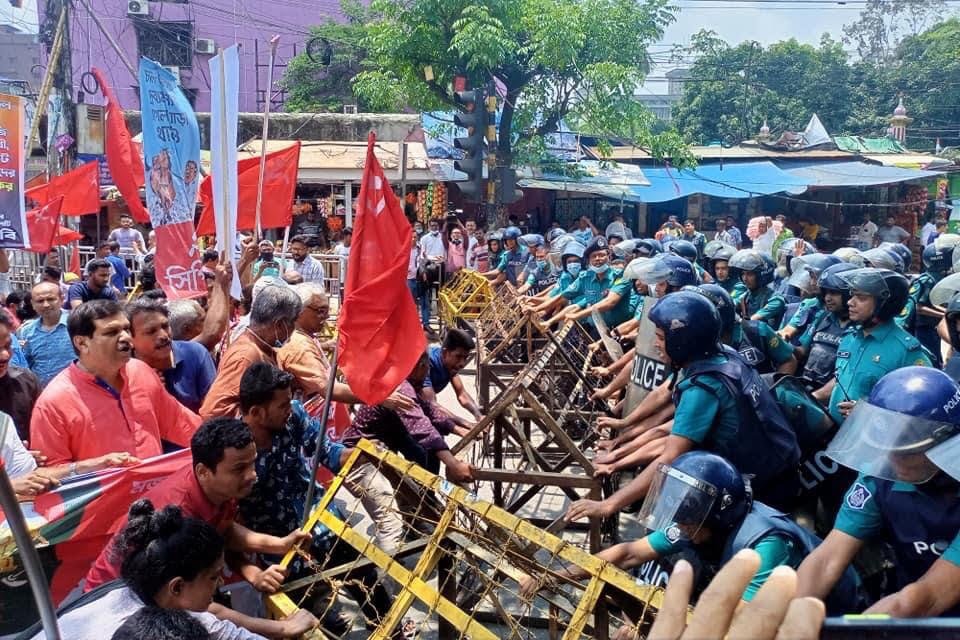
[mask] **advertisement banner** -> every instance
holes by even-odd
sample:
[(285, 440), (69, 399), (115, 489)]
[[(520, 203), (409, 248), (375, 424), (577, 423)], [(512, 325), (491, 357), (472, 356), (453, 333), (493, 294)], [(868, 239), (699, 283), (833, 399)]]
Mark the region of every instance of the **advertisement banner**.
[(239, 255), (237, 227), (238, 191), (237, 139), (239, 87), (239, 67), (238, 46), (234, 45), (222, 51), (209, 61), (211, 85), (211, 178), (216, 230), (217, 250), (232, 262), (234, 275), (230, 294), (237, 299), (242, 299), (241, 285), (235, 257)]
[(24, 113), (22, 99), (17, 96), (0, 94), (0, 248), (24, 248), (30, 245), (26, 216), (24, 196), (24, 155), (22, 142), (24, 134)]
[(153, 228), (157, 235), (156, 273), (158, 283), (170, 299), (186, 298), (206, 295), (206, 287), (202, 272), (201, 256), (196, 244), (193, 221), (200, 175), (200, 139), (198, 126), (194, 112), (173, 74), (154, 61), (142, 58), (139, 68), (147, 208)]

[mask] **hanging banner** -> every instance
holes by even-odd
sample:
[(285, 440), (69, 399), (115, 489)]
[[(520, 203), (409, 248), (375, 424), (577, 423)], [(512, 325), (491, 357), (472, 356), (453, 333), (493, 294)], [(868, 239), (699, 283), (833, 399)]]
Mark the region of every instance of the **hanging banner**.
[(22, 99), (17, 96), (0, 94), (0, 248), (26, 248), (30, 243), (24, 201), (24, 166), (25, 156), (22, 143), (24, 127), (24, 115)]
[[(635, 343), (635, 353), (630, 378), (630, 383), (627, 388), (623, 412), (624, 417), (632, 412), (649, 393), (663, 382), (670, 375), (670, 369), (661, 359), (661, 355), (654, 345), (655, 327), (645, 311), (640, 321), (637, 337)], [(652, 309), (658, 300), (649, 296), (643, 299), (644, 310)]]
[(200, 153), (199, 128), (192, 108), (182, 92), (174, 75), (154, 61), (142, 57), (139, 70), (147, 208), (157, 238), (156, 267), (157, 281), (170, 299), (196, 297), (207, 294), (203, 276), (201, 256), (197, 247), (193, 222), (199, 181)]
[(233, 265), (233, 281), (231, 287), (231, 296), (236, 299), (242, 299), (242, 290), (235, 257), (239, 255), (237, 228), (238, 194), (237, 141), (239, 89), (239, 65), (238, 48), (235, 44), (209, 60), (211, 87), (211, 180), (215, 217), (217, 249), (222, 255), (226, 255)]

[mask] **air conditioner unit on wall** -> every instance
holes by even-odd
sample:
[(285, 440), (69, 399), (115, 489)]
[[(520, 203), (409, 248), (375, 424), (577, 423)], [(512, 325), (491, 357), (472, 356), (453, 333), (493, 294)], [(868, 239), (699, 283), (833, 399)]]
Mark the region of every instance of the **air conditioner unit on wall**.
[(149, 15), (149, 6), (147, 0), (128, 0), (127, 15), (136, 16), (145, 16)]
[(215, 40), (206, 38), (198, 38), (195, 42), (195, 52), (202, 54), (213, 55), (216, 53), (216, 45)]
[(181, 82), (180, 67), (178, 66), (164, 66), (163, 68), (171, 72), (179, 85)]

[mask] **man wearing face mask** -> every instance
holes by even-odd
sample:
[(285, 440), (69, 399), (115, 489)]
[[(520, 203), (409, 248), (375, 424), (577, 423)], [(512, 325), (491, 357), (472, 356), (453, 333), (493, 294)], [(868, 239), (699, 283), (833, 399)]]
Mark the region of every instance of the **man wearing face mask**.
[[(31, 420), (31, 447), (44, 453), (50, 465), (70, 463), (72, 472), (79, 473), (108, 466), (119, 466), (138, 463), (138, 459), (161, 455), (164, 441), (180, 447), (188, 446), (192, 435), (200, 423), (199, 417), (174, 399), (165, 389), (159, 378), (146, 363), (133, 359), (129, 323), (118, 302), (103, 300), (86, 302), (70, 313), (68, 329), (78, 360), (62, 371), (49, 383), (37, 401)], [(92, 459), (99, 459), (101, 464), (89, 464)]]
[(571, 304), (563, 310), (546, 321), (548, 325), (552, 324), (562, 319), (567, 319), (572, 317), (605, 298), (619, 276), (619, 272), (615, 272), (610, 268), (608, 246), (606, 240), (602, 237), (595, 237), (584, 253), (584, 261), (587, 267), (568, 288), (561, 293), (561, 299)]
[(231, 344), (222, 356), (217, 376), (200, 409), (200, 415), (207, 419), (220, 416), (236, 416), (239, 409), (239, 392), (240, 380), (244, 372), (255, 362), (267, 362), (277, 367), (276, 350), (284, 346), (295, 330), (295, 323), (302, 310), (302, 303), (297, 293), (285, 285), (272, 284), (263, 288), (254, 298), (250, 311), (249, 324)]

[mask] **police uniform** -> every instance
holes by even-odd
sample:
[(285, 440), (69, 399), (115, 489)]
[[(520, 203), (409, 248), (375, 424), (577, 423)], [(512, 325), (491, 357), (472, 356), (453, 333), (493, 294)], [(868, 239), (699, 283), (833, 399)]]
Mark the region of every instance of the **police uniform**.
[(837, 351), (836, 372), (837, 383), (831, 395), (829, 408), (831, 415), (838, 423), (843, 421), (838, 408), (839, 403), (848, 400), (853, 401), (868, 396), (874, 385), (886, 374), (896, 369), (907, 366), (931, 366), (931, 360), (919, 341), (891, 320), (874, 327), (868, 335), (861, 327), (848, 329), (842, 337)]
[(735, 303), (739, 304), (740, 301), (750, 292), (742, 282), (729, 277), (729, 279), (720, 284), (726, 289), (729, 284), (729, 288), (728, 291)]
[(772, 373), (780, 366), (793, 357), (793, 349), (789, 342), (784, 341), (766, 322), (756, 321), (746, 321), (735, 324), (731, 333), (731, 346), (737, 350), (743, 358), (762, 374)]
[(676, 408), (672, 434), (689, 439), (704, 449), (726, 458), (743, 473), (755, 475), (754, 485), (757, 497), (778, 506), (793, 490), (788, 477), (799, 459), (799, 450), (796, 437), (759, 374), (733, 349), (724, 346), (723, 353), (693, 362), (682, 371), (682, 378), (675, 388), (673, 398)]
[(508, 281), (516, 287), (519, 283), (518, 279), (528, 260), (529, 251), (524, 247), (519, 245), (516, 249), (507, 251), (502, 254), (496, 270), (505, 274)]
[(554, 266), (548, 261), (541, 267), (535, 264), (533, 269), (526, 278), (526, 284), (530, 286), (530, 292), (536, 294), (551, 288), (555, 286), (559, 280), (560, 274)]
[[(895, 564), (900, 589), (920, 579), (939, 557), (960, 567), (960, 485), (942, 476), (922, 485), (918, 485), (875, 478), (861, 474), (846, 493), (835, 523), (834, 528), (860, 540), (880, 537), (892, 547), (897, 560)], [(960, 604), (940, 615), (951, 617), (960, 616)]]
[[(604, 273), (600, 274), (587, 270), (580, 273), (578, 277), (562, 294), (564, 298), (583, 309), (593, 305), (605, 298), (609, 292), (613, 291), (620, 294), (620, 299), (615, 307), (601, 314), (608, 326), (616, 326), (630, 318), (629, 305), (629, 288), (633, 283), (622, 279), (620, 271), (608, 268)], [(592, 320), (588, 316), (585, 320), (588, 324), (592, 324)]]
[(745, 295), (747, 317), (752, 318), (756, 315), (758, 320), (762, 320), (775, 329), (778, 329), (786, 307), (786, 301), (780, 296), (776, 294), (773, 289), (768, 286), (764, 286), (752, 291), (747, 291)]
[(832, 380), (836, 369), (837, 353), (840, 342), (850, 323), (842, 324), (840, 318), (834, 313), (823, 311), (816, 315), (815, 319), (798, 339), (798, 345), (808, 353), (802, 374), (813, 381), (816, 385), (821, 386)]
[(824, 310), (824, 306), (819, 297), (813, 297), (802, 300), (787, 322), (787, 326), (797, 329), (799, 334), (802, 334), (814, 321), (818, 319), (819, 314)]
[[(717, 571), (742, 549), (753, 549), (760, 557), (760, 565), (741, 597), (745, 601), (750, 602), (777, 566), (789, 566), (796, 569), (802, 562), (822, 541), (816, 536), (794, 522), (786, 515), (760, 502), (754, 502), (743, 521), (729, 533), (716, 566)], [(852, 567), (848, 567), (832, 590), (826, 601), (829, 614), (834, 615), (859, 612), (862, 602), (860, 580)], [(662, 556), (681, 552), (687, 544), (670, 540), (667, 532), (658, 529), (647, 537), (652, 549)]]
[(932, 355), (935, 366), (940, 367), (941, 363), (941, 340), (937, 331), (938, 318), (920, 314), (920, 306), (930, 306), (929, 296), (931, 291), (939, 280), (929, 272), (923, 272), (916, 277), (911, 284), (904, 307), (896, 319), (897, 324), (914, 335)]
[(561, 295), (574, 282), (575, 278), (565, 269), (560, 272), (556, 283), (550, 292), (550, 296), (554, 296)]

